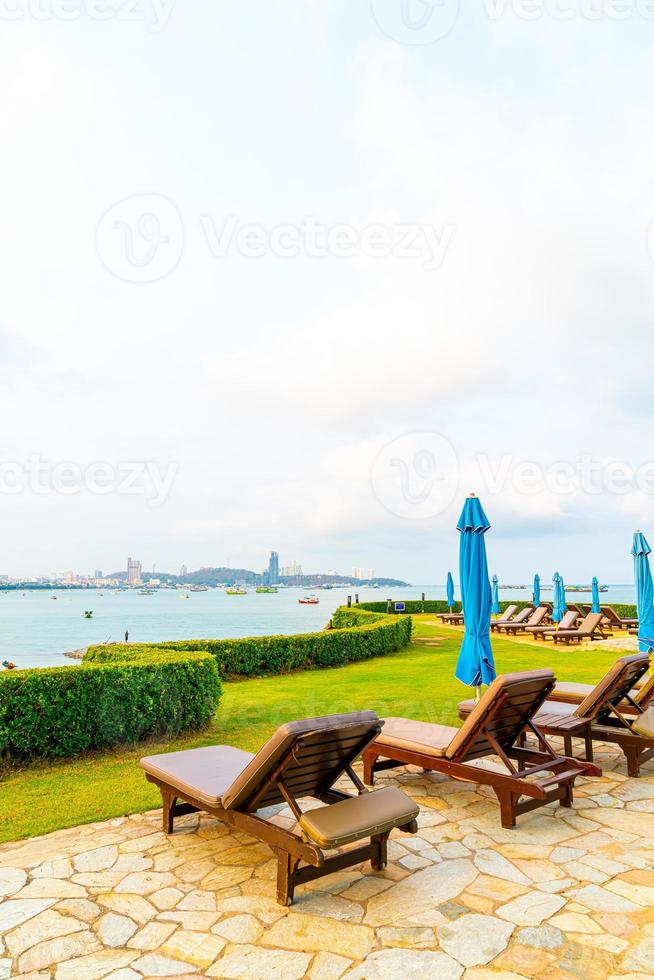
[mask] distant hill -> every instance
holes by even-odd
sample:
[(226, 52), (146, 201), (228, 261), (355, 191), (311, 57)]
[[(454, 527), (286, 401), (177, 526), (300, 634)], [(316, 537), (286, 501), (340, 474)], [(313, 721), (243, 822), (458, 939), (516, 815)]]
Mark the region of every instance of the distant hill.
[[(256, 585), (264, 582), (264, 575), (247, 569), (223, 567), (205, 567), (189, 573), (182, 577), (171, 573), (143, 571), (142, 576), (144, 583), (154, 578), (169, 584), (200, 585), (212, 586), (237, 583)], [(376, 578), (357, 581), (347, 576), (319, 574), (298, 576), (280, 576), (280, 582), (286, 585), (310, 588), (327, 585), (340, 586), (351, 585), (353, 589), (364, 586), (378, 585), (382, 587), (395, 588), (405, 587), (410, 584), (395, 578)], [(126, 580), (126, 571), (112, 573), (106, 577), (122, 582)]]

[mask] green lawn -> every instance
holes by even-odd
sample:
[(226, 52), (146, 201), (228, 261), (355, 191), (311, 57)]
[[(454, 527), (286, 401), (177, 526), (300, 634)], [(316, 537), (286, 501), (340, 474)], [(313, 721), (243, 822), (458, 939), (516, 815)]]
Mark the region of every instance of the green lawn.
[[(74, 760), (35, 765), (6, 773), (1, 783), (3, 804), (0, 813), (0, 842), (41, 834), (57, 829), (157, 807), (160, 801), (156, 789), (147, 782), (136, 762), (141, 755), (224, 742), (255, 752), (281, 722), (311, 716), (367, 708), (376, 710), (381, 717), (398, 715), (458, 725), (457, 703), (471, 693), (453, 678), (462, 632), (435, 626), (433, 615), (413, 616), (416, 642), (402, 652), (337, 669), (307, 672), (224, 684), (223, 699), (212, 728), (198, 736), (81, 757)], [(620, 654), (596, 647), (579, 650), (494, 638), (493, 645), (498, 673), (545, 666), (552, 667), (560, 679), (595, 682)]]

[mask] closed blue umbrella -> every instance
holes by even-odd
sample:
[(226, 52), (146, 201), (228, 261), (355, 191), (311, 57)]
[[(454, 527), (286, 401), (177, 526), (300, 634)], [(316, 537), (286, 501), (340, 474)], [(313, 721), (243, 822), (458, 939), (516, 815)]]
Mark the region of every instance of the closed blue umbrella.
[(493, 575), (491, 595), (491, 612), (494, 616), (501, 612), (499, 601), (498, 579), (497, 575)]
[(637, 607), (639, 623), (638, 635), (639, 641), (639, 648), (641, 652), (652, 652), (654, 648), (654, 589), (648, 556), (652, 552), (643, 533), (637, 530), (633, 539), (632, 554), (634, 558), (634, 572), (637, 596)]
[(537, 573), (534, 577), (533, 596), (533, 600), (534, 608), (539, 608), (541, 603), (540, 577)]
[(564, 579), (560, 574), (559, 577), (559, 585), (560, 595), (559, 604), (561, 611), (562, 617), (567, 611), (566, 597)]
[(600, 600), (599, 591), (599, 586), (597, 577), (593, 577), (592, 582), (592, 600), (591, 613), (598, 614), (601, 612)]
[(459, 556), (460, 572), (459, 577), (465, 621), (465, 632), (456, 668), (456, 677), (464, 684), (477, 687), (479, 696), (481, 683), (490, 684), (496, 675), (490, 639), (491, 594), (484, 536), (490, 525), (479, 500), (474, 494), (466, 499), (457, 527), (461, 535)]
[(447, 583), (447, 604), (450, 610), (451, 611), (454, 606), (455, 602), (454, 593), (454, 584), (451, 572), (448, 572)]
[(553, 599), (552, 620), (558, 624), (563, 616), (563, 611), (561, 607), (561, 577), (558, 572), (555, 572), (553, 579)]

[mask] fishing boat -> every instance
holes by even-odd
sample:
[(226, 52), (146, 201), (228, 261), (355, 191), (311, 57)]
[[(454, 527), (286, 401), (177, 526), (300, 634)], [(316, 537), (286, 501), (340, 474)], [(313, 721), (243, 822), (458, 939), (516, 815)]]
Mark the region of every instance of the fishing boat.
[(299, 604), (319, 604), (319, 598), (314, 595), (310, 596), (307, 596), (298, 600)]
[(200, 592), (204, 592), (208, 591), (208, 587), (205, 585), (194, 585), (190, 587), (190, 591), (194, 593)]
[(139, 595), (154, 595), (156, 590), (148, 588), (144, 588), (144, 589), (139, 590)]
[(256, 588), (256, 592), (260, 594), (274, 594), (278, 593), (278, 589), (275, 587), (270, 587), (260, 586)]
[(227, 595), (247, 595), (247, 590), (243, 588), (237, 587), (232, 587), (225, 590)]

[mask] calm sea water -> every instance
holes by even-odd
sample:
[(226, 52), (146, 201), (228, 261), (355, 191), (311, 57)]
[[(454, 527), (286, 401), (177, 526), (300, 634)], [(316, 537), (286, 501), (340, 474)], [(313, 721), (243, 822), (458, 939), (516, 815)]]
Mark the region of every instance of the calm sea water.
[[(46, 667), (75, 663), (63, 654), (93, 643), (122, 640), (126, 629), (132, 642), (151, 642), (189, 638), (220, 638), (275, 634), (294, 634), (319, 630), (326, 624), (334, 610), (345, 602), (354, 589), (337, 589), (317, 592), (321, 603), (316, 606), (299, 605), (298, 600), (306, 593), (300, 589), (285, 589), (275, 594), (258, 594), (252, 589), (244, 596), (229, 596), (221, 589), (198, 593), (164, 590), (148, 596), (139, 595), (137, 591), (118, 592), (106, 591), (100, 596), (95, 591), (0, 592), (0, 660), (9, 659), (21, 667)], [(445, 585), (404, 588), (396, 590), (360, 588), (360, 601), (376, 601), (420, 598), (424, 590), (428, 599), (444, 599)], [(602, 601), (635, 602), (633, 586), (611, 586), (609, 592), (602, 595)], [(500, 599), (530, 598), (530, 591), (502, 589)], [(83, 617), (86, 609), (93, 610), (93, 618), (88, 620)], [(578, 594), (579, 601), (591, 601), (588, 595)]]

